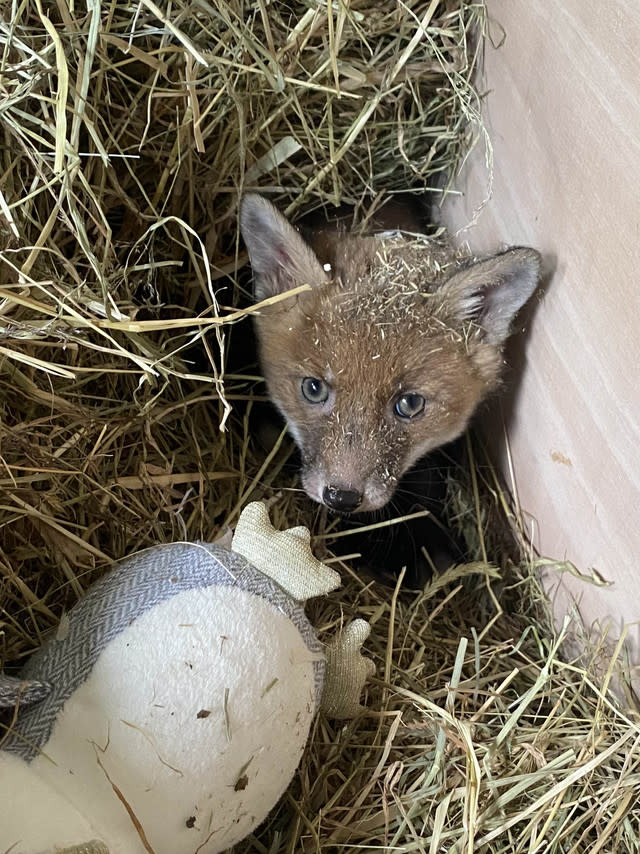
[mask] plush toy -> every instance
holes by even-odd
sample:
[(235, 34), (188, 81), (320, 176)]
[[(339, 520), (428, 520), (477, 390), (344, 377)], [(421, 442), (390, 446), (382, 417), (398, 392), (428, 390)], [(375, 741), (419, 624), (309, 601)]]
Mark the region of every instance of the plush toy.
[(264, 504), (249, 504), (240, 518), (230, 550), (216, 544), (178, 543), (153, 547), (126, 559), (94, 585), (62, 622), (57, 635), (32, 657), (17, 680), (0, 676), (0, 705), (16, 708), (15, 721), (0, 750), (0, 851), (21, 854), (68, 851), (119, 854), (172, 854), (221, 852), (251, 832), (273, 807), (293, 777), (319, 704), (337, 718), (358, 714), (361, 689), (374, 665), (359, 653), (370, 627), (362, 620), (349, 625), (328, 649), (323, 649), (305, 615), (300, 602), (339, 587), (339, 575), (312, 557), (307, 529), (273, 530)]

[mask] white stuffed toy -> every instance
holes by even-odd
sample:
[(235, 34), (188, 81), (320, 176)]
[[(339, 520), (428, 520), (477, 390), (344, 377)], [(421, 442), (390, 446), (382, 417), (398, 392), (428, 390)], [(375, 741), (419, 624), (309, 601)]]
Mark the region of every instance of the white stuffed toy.
[(209, 854), (229, 848), (261, 823), (287, 787), (298, 765), (318, 704), (338, 718), (358, 714), (361, 688), (374, 666), (359, 653), (370, 627), (363, 621), (354, 621), (326, 651), (317, 639), (300, 603), (339, 587), (339, 576), (312, 556), (307, 529), (273, 530), (264, 504), (249, 504), (239, 521), (230, 551), (217, 544), (177, 543), (153, 547), (126, 559), (99, 581), (69, 613), (57, 635), (30, 659), (18, 680), (0, 676), (0, 705), (17, 707), (16, 720), (0, 751), (0, 852), (40, 854), (62, 850), (100, 854), (180, 854), (188, 851)]

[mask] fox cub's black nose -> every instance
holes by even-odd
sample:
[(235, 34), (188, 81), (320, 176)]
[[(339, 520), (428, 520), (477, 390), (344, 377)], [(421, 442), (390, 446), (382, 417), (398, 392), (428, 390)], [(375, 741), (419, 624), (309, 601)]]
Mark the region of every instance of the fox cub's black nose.
[(348, 513), (357, 509), (361, 503), (363, 497), (362, 493), (356, 490), (345, 489), (335, 486), (329, 485), (324, 488), (323, 495), (323, 500), (326, 505), (337, 511)]

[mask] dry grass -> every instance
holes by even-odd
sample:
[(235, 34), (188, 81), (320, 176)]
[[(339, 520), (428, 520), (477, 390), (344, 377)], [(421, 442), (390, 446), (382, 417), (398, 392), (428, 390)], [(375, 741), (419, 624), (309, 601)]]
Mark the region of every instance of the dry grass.
[[(249, 354), (244, 368), (228, 370), (225, 338), (229, 329), (249, 347), (247, 312), (233, 308), (243, 296), (237, 273), (246, 260), (237, 242), (236, 215), (240, 192), (259, 188), (294, 215), (340, 200), (367, 211), (388, 191), (429, 187), (444, 170), (451, 176), (482, 127), (477, 123), (478, 99), (470, 83), (485, 19), (482, 3), (381, 0), (278, 2), (86, 2), (13, 0), (0, 29), (0, 662), (18, 662), (31, 652), (95, 578), (117, 558), (148, 545), (180, 538), (215, 539), (250, 497), (278, 496), (271, 510), (279, 526), (319, 522), (284, 467), (290, 448), (282, 436), (268, 455), (255, 445), (247, 414), (260, 392)], [(368, 647), (379, 668), (368, 699), (370, 714), (343, 727), (320, 718), (296, 781), (269, 823), (237, 850), (263, 852), (375, 850), (441, 852), (632, 852), (640, 850), (639, 819), (634, 805), (640, 784), (640, 731), (636, 718), (622, 712), (608, 688), (619, 661), (616, 649), (597, 683), (589, 661), (566, 662), (536, 578), (528, 564), (508, 561), (494, 519), (508, 514), (507, 501), (486, 467), (473, 464), (473, 480), (451, 484), (452, 509), (478, 561), (444, 576), (418, 594), (391, 592), (356, 576), (344, 561), (345, 588), (314, 608), (322, 634), (350, 615), (368, 617), (374, 628)], [(341, 555), (349, 552), (347, 536), (333, 543)]]
[[(92, 579), (112, 561), (140, 547), (180, 537), (214, 538), (253, 490), (267, 495), (279, 471), (266, 467), (248, 432), (242, 406), (254, 397), (255, 366), (245, 374), (226, 374), (225, 328), (240, 322), (239, 336), (250, 335), (244, 312), (231, 309), (241, 295), (236, 272), (247, 260), (237, 245), (236, 208), (241, 191), (260, 188), (296, 214), (339, 199), (367, 208), (393, 189), (425, 186), (435, 173), (454, 168), (473, 137), (477, 97), (469, 82), (475, 58), (469, 35), (482, 30), (484, 11), (480, 5), (453, 3), (350, 2), (328, 10), (325, 3), (204, 2), (75, 4), (16, 2), (0, 28), (0, 248), (0, 479), (2, 483), (0, 569), (3, 630), (0, 657), (12, 660), (29, 653)], [(301, 512), (292, 494), (282, 513), (289, 519)], [(241, 414), (228, 420), (234, 404)]]
[[(640, 718), (627, 682), (619, 647), (602, 637), (575, 659), (568, 652), (581, 626), (567, 618), (559, 632), (554, 626), (547, 600), (529, 561), (512, 562), (504, 548), (504, 522), (516, 523), (491, 466), (471, 453), (470, 469), (451, 482), (451, 511), (477, 557), (477, 562), (447, 571), (418, 593), (385, 590), (348, 572), (346, 587), (317, 608), (316, 621), (329, 635), (345, 620), (364, 615), (374, 627), (366, 648), (377, 663), (377, 677), (368, 692), (369, 714), (342, 727), (320, 718), (293, 789), (260, 837), (237, 847), (237, 851), (319, 852), (368, 851), (497, 854), (520, 852), (630, 854), (640, 850)], [(612, 680), (618, 678), (622, 701), (609, 690)], [(486, 554), (501, 557), (501, 567), (486, 562)]]

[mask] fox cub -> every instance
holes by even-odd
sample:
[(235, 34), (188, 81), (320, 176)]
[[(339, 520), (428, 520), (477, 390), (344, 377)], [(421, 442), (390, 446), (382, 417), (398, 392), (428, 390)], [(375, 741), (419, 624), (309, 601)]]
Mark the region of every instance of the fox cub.
[(341, 513), (377, 511), (389, 502), (401, 477), (426, 453), (460, 436), (480, 402), (498, 385), (503, 361), (503, 347), (514, 317), (538, 286), (541, 256), (531, 248), (513, 248), (480, 261), (461, 260), (452, 249), (425, 237), (395, 232), (364, 237), (322, 229), (312, 247), (266, 198), (250, 193), (241, 201), (240, 224), (253, 271), (255, 300), (260, 301), (303, 284), (311, 289), (260, 311), (256, 324), (261, 363), (271, 398), (282, 413), (301, 452), (303, 487), (311, 498)]

